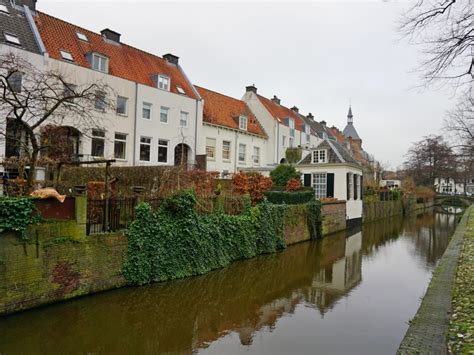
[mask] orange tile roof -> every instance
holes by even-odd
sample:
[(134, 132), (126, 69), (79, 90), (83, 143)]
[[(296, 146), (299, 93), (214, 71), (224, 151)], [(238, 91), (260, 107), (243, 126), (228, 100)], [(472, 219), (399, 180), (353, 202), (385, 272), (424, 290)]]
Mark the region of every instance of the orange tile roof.
[(285, 119), (289, 117), (295, 119), (295, 128), (300, 131), (304, 131), (304, 122), (299, 115), (299, 114), (288, 108), (284, 106), (278, 104), (269, 99), (257, 94), (258, 97), (262, 103), (265, 107), (276, 120), (283, 124)]
[(339, 143), (344, 144), (345, 140), (346, 140), (344, 135), (342, 133), (338, 128), (333, 126), (329, 128), (330, 132), (336, 139)]
[[(175, 86), (181, 86), (184, 90), (187, 97), (197, 98), (190, 84), (181, 71), (176, 65), (169, 63), (164, 59), (122, 43), (119, 45), (107, 42), (101, 35), (79, 27), (38, 11), (35, 21), (49, 56), (58, 60), (62, 60), (60, 49), (65, 50), (71, 53), (74, 59), (74, 63), (87, 68), (91, 67), (87, 59), (87, 53), (96, 52), (109, 57), (109, 74), (118, 77), (142, 84), (154, 87), (155, 85), (152, 79), (153, 74), (163, 74), (169, 76), (171, 80), (171, 92), (179, 94)], [(80, 40), (75, 32), (80, 32), (88, 36), (88, 42)]]
[(238, 117), (241, 115), (247, 116), (248, 120), (247, 131), (251, 133), (265, 137), (267, 136), (259, 122), (249, 109), (245, 102), (204, 88), (197, 86), (195, 87), (200, 95), (204, 100), (203, 117), (203, 121), (209, 123), (227, 127), (234, 129), (239, 129)]

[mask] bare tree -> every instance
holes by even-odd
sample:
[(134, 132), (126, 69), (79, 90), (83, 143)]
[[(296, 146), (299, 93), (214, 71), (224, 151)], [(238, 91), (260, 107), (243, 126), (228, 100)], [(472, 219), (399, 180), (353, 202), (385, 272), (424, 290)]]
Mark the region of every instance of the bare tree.
[(456, 88), (460, 85), (472, 83), (474, 76), (474, 21), (473, 0), (419, 0), (403, 16), (400, 30), (404, 36), (409, 38), (411, 42), (422, 46), (425, 57), (420, 67), (425, 84), (430, 85), (435, 82), (452, 83)]
[(459, 149), (460, 153), (464, 154), (468, 153), (474, 149), (474, 97), (472, 88), (470, 88), (461, 95), (455, 108), (448, 112), (447, 117), (444, 123), (445, 129), (450, 132), (454, 141), (454, 147)]
[(26, 192), (31, 189), (40, 153), (46, 147), (41, 141), (40, 128), (49, 124), (60, 126), (65, 122), (81, 131), (85, 136), (93, 128), (103, 127), (100, 121), (105, 111), (113, 107), (112, 98), (112, 91), (108, 86), (98, 82), (90, 83), (82, 86), (71, 83), (65, 75), (55, 70), (38, 68), (18, 54), (8, 53), (0, 56), (0, 136), (4, 137), (6, 141), (14, 144), (17, 150), (16, 154), (20, 155), (28, 162), (29, 172), (26, 184)]

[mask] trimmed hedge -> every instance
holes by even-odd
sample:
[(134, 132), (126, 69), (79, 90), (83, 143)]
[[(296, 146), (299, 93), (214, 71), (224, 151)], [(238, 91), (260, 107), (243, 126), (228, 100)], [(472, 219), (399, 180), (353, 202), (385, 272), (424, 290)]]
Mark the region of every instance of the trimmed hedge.
[(312, 189), (310, 190), (293, 192), (277, 191), (271, 191), (265, 192), (265, 196), (270, 203), (277, 204), (285, 204), (289, 205), (298, 204), (304, 204), (310, 202), (314, 197), (314, 193)]

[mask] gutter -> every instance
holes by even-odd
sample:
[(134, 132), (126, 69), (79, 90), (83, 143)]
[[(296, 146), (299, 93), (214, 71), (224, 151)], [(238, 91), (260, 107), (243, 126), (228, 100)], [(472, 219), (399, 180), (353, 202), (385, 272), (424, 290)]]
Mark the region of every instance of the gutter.
[(29, 7), (25, 5), (23, 5), (23, 9), (25, 13), (28, 23), (33, 33), (34, 37), (36, 43), (39, 48), (41, 54), (43, 55), (47, 53), (46, 49), (40, 35), (37, 27), (33, 18), (32, 13)]
[(134, 131), (133, 140), (133, 155), (132, 166), (136, 166), (136, 152), (137, 132), (137, 120), (138, 100), (138, 84), (139, 83), (135, 82), (135, 95), (134, 122), (134, 128), (133, 133)]

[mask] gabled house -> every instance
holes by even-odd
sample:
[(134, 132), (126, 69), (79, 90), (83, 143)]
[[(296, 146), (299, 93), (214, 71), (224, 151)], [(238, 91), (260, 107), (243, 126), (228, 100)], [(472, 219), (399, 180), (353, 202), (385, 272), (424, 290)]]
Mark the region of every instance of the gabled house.
[(268, 171), (267, 164), (267, 153), (268, 137), (261, 125), (244, 101), (239, 100), (201, 87), (195, 86), (204, 103), (203, 114), (203, 125), (201, 142), (205, 143), (205, 147), (207, 163), (207, 170), (220, 172), (223, 177), (240, 170), (247, 171), (255, 170), (263, 172)]
[(316, 198), (335, 198), (339, 200), (346, 200), (346, 218), (350, 223), (361, 221), (362, 215), (363, 193), (363, 171), (361, 165), (354, 159), (349, 151), (336, 141), (326, 137), (319, 145), (311, 149), (302, 159), (297, 165), (297, 169), (302, 173), (303, 186), (314, 187)]

